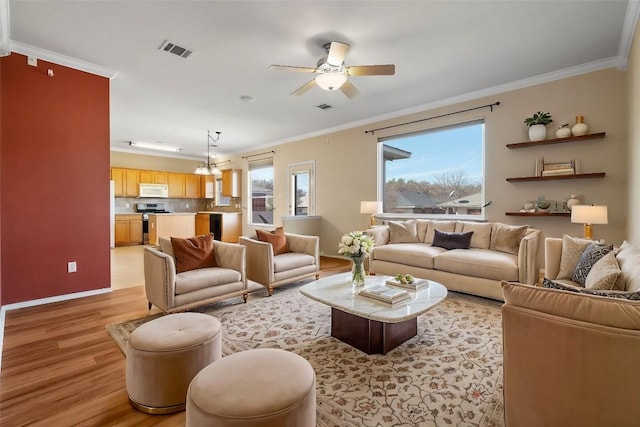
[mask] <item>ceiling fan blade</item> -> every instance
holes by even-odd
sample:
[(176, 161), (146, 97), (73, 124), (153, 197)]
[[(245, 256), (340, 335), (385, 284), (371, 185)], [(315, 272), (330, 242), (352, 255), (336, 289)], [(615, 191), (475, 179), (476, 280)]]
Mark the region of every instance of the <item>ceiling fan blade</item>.
[(350, 45), (338, 42), (331, 42), (326, 61), (329, 65), (335, 66), (339, 66), (343, 64), (345, 57)]
[(360, 94), (360, 91), (352, 84), (348, 81), (347, 81), (341, 85), (339, 89), (350, 99), (352, 99), (356, 97)]
[(347, 67), (347, 74), (352, 76), (375, 75), (395, 75), (395, 64), (388, 64), (386, 65), (380, 65), (358, 66), (353, 66)]
[(312, 88), (316, 86), (315, 79), (310, 81), (290, 94), (293, 95), (298, 96), (303, 94)]
[(301, 72), (312, 73), (316, 72), (316, 68), (302, 67), (291, 66), (277, 65), (270, 65), (268, 70), (277, 71), (288, 71)]

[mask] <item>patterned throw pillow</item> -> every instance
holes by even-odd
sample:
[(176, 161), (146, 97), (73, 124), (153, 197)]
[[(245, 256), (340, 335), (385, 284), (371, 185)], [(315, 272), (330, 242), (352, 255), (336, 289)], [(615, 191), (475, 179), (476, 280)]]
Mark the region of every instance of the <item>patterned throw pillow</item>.
[(640, 291), (631, 292), (611, 290), (606, 290), (586, 289), (569, 286), (544, 278), (543, 281), (543, 288), (549, 288), (572, 292), (605, 297), (622, 299), (633, 300), (640, 300)]
[(577, 263), (571, 278), (573, 281), (585, 286), (586, 278), (594, 264), (607, 254), (613, 250), (613, 246), (603, 246), (591, 243), (582, 253)]

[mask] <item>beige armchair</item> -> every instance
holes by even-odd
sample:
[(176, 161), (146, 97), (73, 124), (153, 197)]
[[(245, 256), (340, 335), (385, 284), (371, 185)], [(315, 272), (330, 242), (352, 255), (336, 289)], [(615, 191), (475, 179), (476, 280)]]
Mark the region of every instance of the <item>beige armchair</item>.
[(274, 255), (273, 246), (269, 243), (258, 240), (254, 237), (241, 236), (238, 243), (246, 247), (247, 279), (256, 282), (267, 288), (270, 297), (273, 293), (273, 289), (279, 286), (315, 276), (316, 281), (319, 277), (320, 264), (319, 259), (319, 237), (285, 233), (287, 244), (291, 252)]
[(166, 313), (182, 311), (236, 296), (243, 296), (245, 303), (248, 295), (246, 274), (245, 247), (237, 244), (214, 241), (214, 250), (217, 267), (204, 268), (176, 273), (176, 262), (170, 239), (160, 238), (158, 247), (144, 247), (144, 256), (145, 291), (149, 304), (149, 310), (153, 304)]
[(504, 282), (502, 286), (505, 303), (502, 308), (503, 338), (503, 355), (505, 426), (550, 426), (640, 426), (640, 371), (637, 367), (640, 356), (640, 302)]

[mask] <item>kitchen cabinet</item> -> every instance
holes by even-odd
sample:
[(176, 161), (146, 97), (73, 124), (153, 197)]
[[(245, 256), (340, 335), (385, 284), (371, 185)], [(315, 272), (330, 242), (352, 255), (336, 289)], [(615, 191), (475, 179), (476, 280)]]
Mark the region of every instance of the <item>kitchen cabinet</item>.
[(192, 213), (170, 213), (166, 214), (149, 214), (149, 244), (158, 244), (158, 238), (162, 237), (171, 238), (169, 237), (189, 238), (196, 235), (195, 228), (195, 218), (196, 214)]
[(118, 168), (111, 168), (111, 178), (114, 182), (114, 196), (133, 197), (137, 197), (139, 188), (139, 174), (138, 170)]
[(207, 198), (211, 199), (215, 198), (215, 176), (211, 175), (201, 175), (201, 191), (200, 198)]
[(142, 183), (154, 183), (153, 178), (154, 171), (143, 170), (139, 170), (139, 182)]
[(197, 198), (201, 197), (201, 175), (187, 174), (185, 176), (185, 198)]
[(115, 214), (115, 224), (114, 228), (115, 232), (115, 246), (140, 245), (143, 243), (143, 229), (142, 214)]
[(139, 170), (139, 182), (142, 183), (165, 184), (167, 184), (168, 179), (167, 172), (157, 171), (143, 170)]
[(214, 233), (214, 239), (225, 242), (238, 243), (238, 238), (242, 233), (242, 227), (241, 220), (243, 215), (239, 212), (217, 212), (201, 211), (196, 216), (196, 235)]
[(222, 170), (222, 196), (227, 197), (240, 197), (240, 184), (241, 170), (233, 169)]
[(185, 194), (185, 175), (180, 173), (171, 173), (171, 172), (167, 174), (168, 178), (169, 196), (171, 198), (184, 198)]
[(157, 171), (153, 171), (153, 183), (158, 184), (168, 184), (168, 173), (166, 172)]

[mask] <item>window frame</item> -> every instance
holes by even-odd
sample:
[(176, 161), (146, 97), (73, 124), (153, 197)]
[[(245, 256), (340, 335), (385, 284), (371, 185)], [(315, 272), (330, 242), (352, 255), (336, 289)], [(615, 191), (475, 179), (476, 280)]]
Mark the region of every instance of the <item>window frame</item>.
[[(290, 164), (288, 166), (288, 214), (292, 216), (315, 216), (316, 205), (315, 201), (316, 197), (315, 174), (315, 160), (311, 161), (301, 162)], [(308, 185), (309, 189), (308, 194), (308, 199), (307, 214), (296, 214), (296, 195), (295, 180), (297, 174), (308, 173)]]
[[(248, 224), (252, 226), (273, 226), (275, 223), (275, 208), (273, 190), (275, 186), (275, 170), (272, 158), (250, 162), (247, 171), (247, 196)], [(254, 208), (253, 187), (252, 172), (265, 169), (271, 169), (271, 178), (272, 182), (271, 197), (271, 222), (254, 222)], [(265, 210), (267, 210), (267, 200), (269, 197), (265, 194)]]

